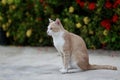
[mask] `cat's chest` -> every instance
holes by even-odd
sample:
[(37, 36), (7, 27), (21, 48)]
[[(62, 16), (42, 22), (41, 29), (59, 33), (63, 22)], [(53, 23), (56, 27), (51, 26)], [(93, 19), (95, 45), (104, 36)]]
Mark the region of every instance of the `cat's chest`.
[(65, 43), (65, 41), (63, 37), (63, 35), (59, 35), (61, 36), (54, 37), (53, 40), (54, 45), (59, 52), (63, 52), (63, 48)]

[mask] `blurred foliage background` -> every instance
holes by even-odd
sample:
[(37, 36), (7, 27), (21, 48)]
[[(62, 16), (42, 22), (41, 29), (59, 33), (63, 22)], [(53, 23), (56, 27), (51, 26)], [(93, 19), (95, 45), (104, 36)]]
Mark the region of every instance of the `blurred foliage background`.
[(2, 41), (6, 41), (6, 45), (11, 45), (30, 46), (52, 46), (52, 38), (47, 36), (46, 32), (48, 24), (48, 17), (54, 20), (59, 17), (61, 21), (64, 26), (65, 29), (76, 34), (81, 36), (85, 40), (87, 47), (93, 49), (97, 49), (101, 48), (103, 49), (120, 50), (120, 0), (62, 0), (64, 1), (58, 0), (1, 0), (0, 3), (0, 27), (1, 35), (4, 31), (4, 40)]

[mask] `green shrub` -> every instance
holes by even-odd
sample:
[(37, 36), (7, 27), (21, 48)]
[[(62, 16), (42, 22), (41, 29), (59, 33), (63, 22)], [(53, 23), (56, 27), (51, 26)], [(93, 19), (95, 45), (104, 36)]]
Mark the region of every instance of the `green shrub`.
[(47, 36), (46, 32), (48, 23), (48, 18), (55, 20), (56, 18), (60, 18), (64, 26), (67, 30), (76, 34), (82, 36), (86, 43), (88, 48), (96, 49), (101, 48), (107, 49), (118, 50), (120, 49), (120, 4), (120, 0), (74, 0), (66, 1), (68, 0), (63, 1), (59, 0), (1, 0), (0, 3), (0, 27), (6, 32), (6, 36), (9, 41), (10, 46), (11, 45), (17, 45), (44, 46), (51, 46), (52, 44), (52, 38)]

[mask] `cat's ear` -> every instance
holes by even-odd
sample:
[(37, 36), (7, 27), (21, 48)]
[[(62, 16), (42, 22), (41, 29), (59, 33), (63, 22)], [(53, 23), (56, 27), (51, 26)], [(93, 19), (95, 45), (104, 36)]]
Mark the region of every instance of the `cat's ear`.
[(59, 18), (58, 17), (55, 21), (55, 22), (57, 25), (61, 25), (61, 22)]
[(55, 21), (55, 25), (56, 24), (62, 29), (64, 29), (62, 24), (61, 23), (60, 19), (58, 17)]
[(50, 23), (54, 21), (49, 18), (49, 21)]

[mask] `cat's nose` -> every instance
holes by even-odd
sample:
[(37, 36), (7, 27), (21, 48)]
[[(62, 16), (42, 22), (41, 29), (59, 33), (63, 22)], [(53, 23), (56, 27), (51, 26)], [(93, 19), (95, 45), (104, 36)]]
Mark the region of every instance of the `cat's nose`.
[(47, 34), (49, 34), (49, 31), (47, 29)]

